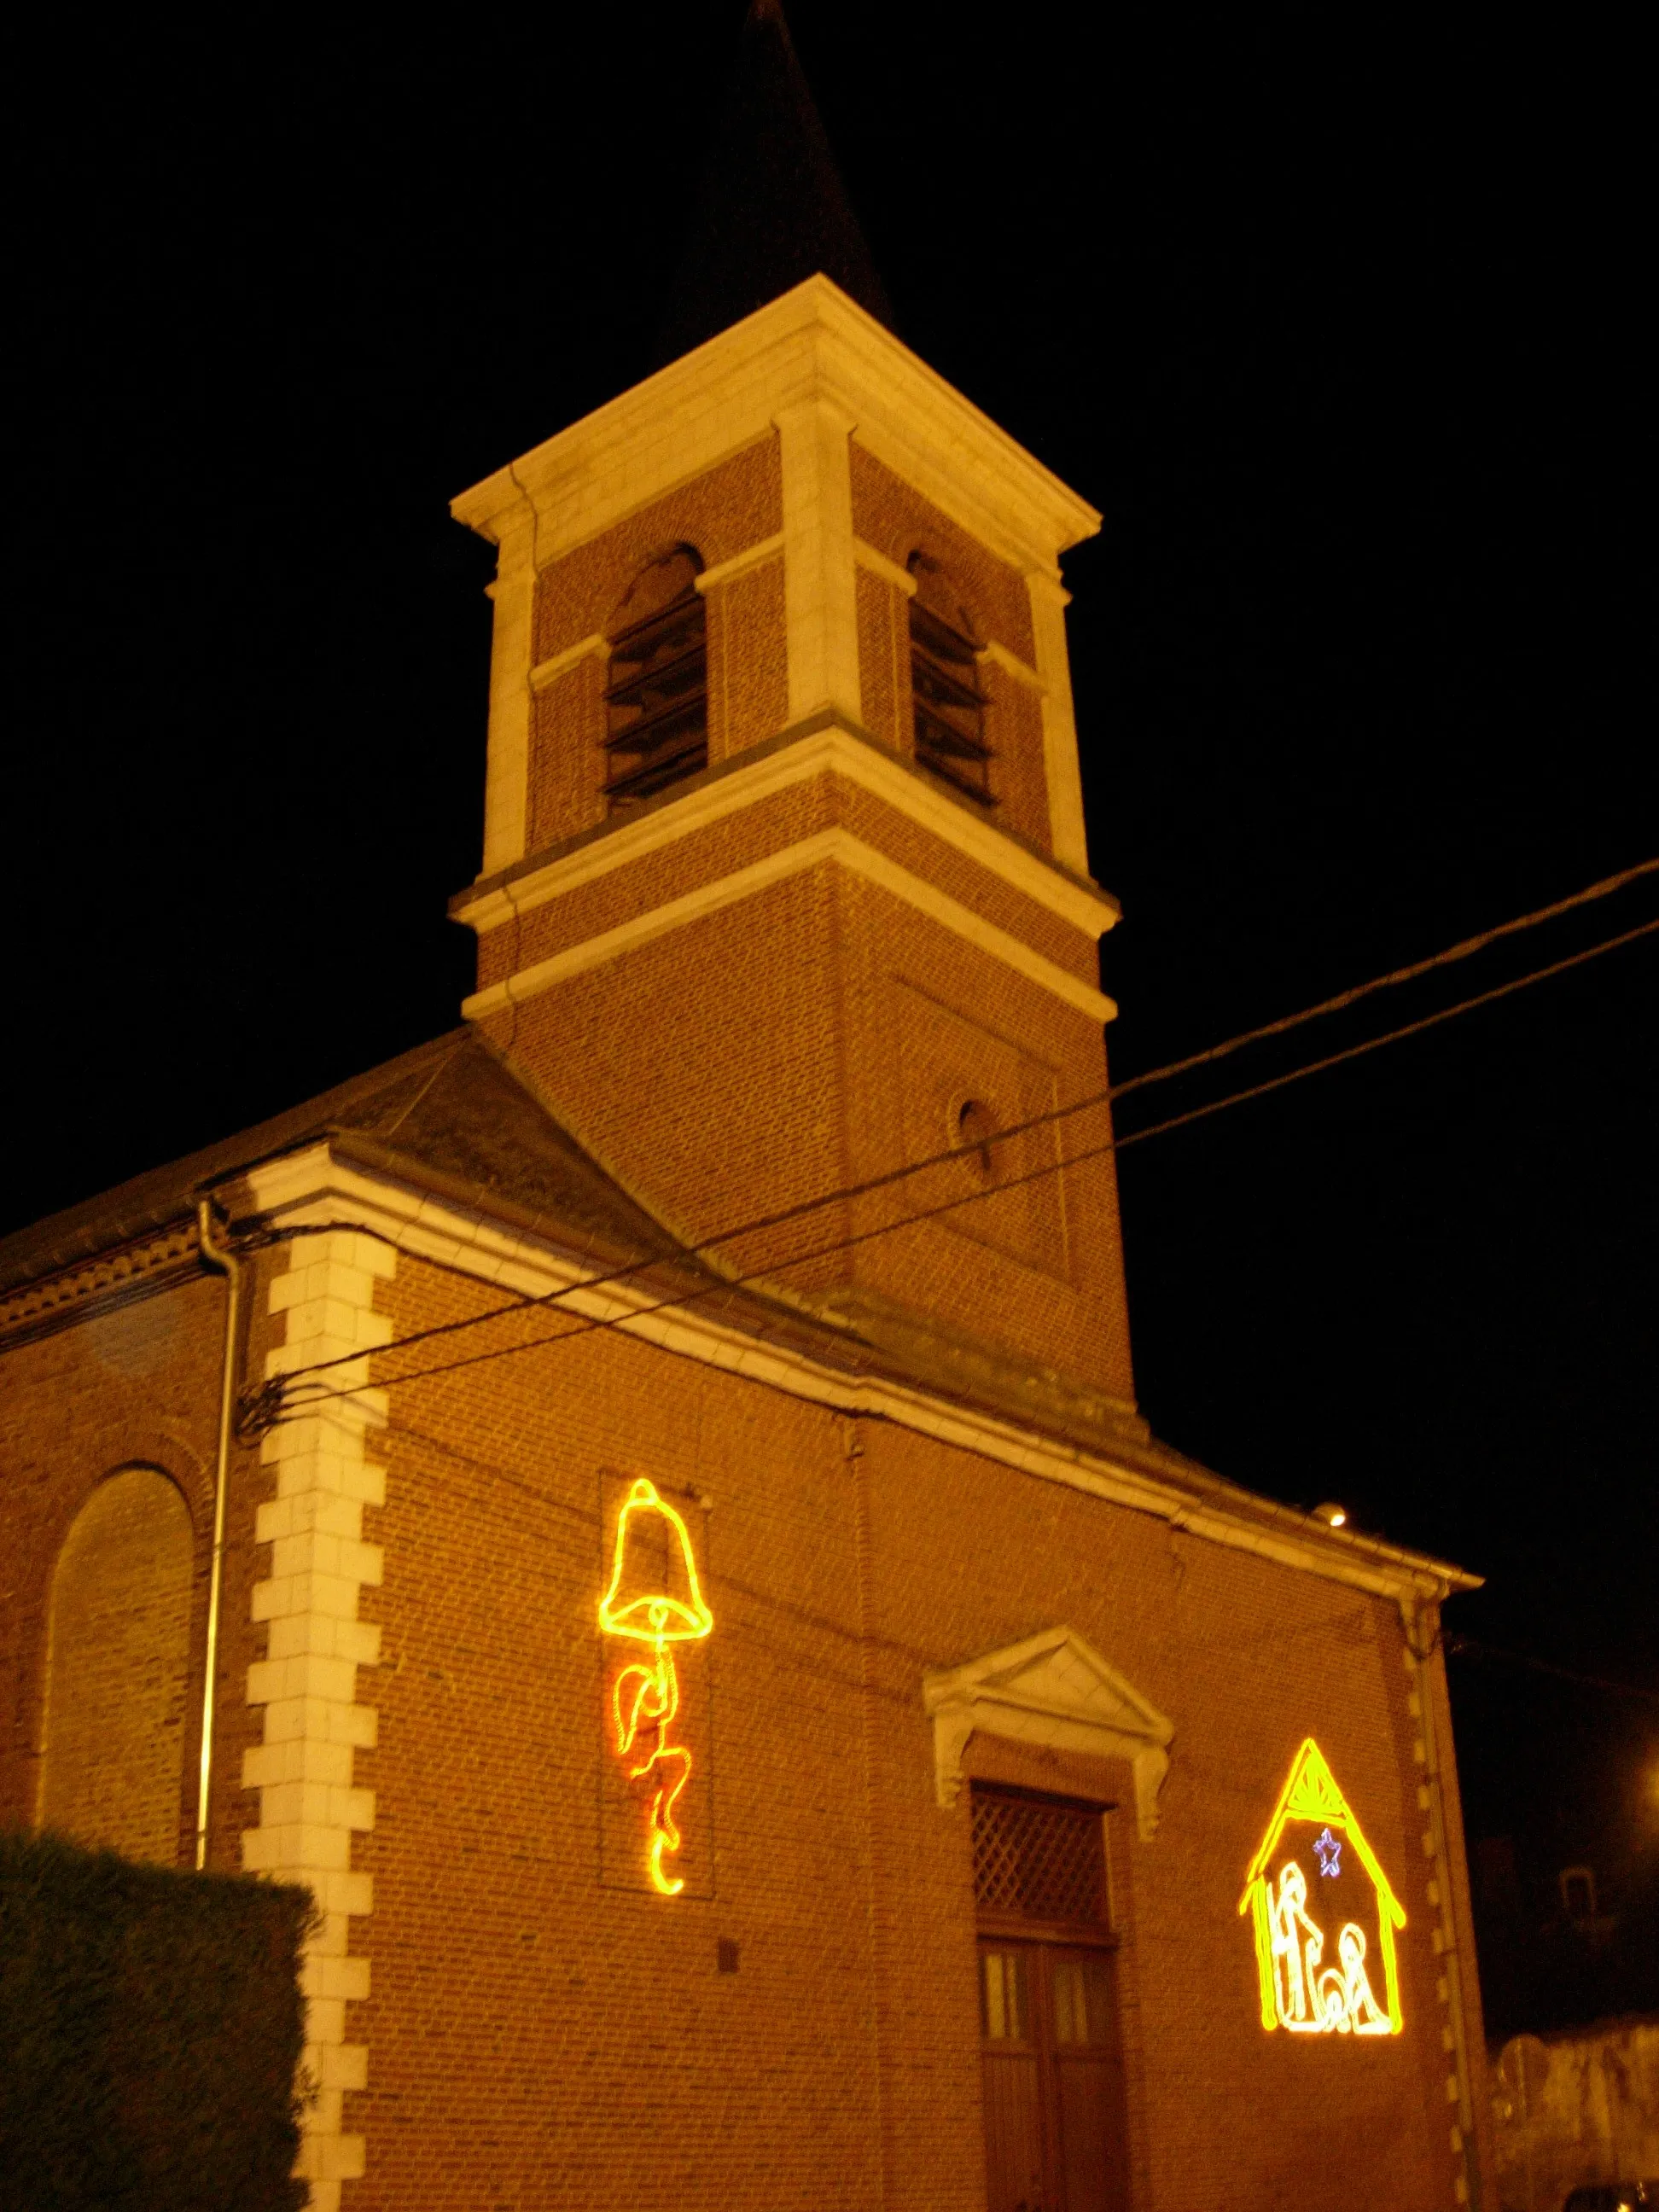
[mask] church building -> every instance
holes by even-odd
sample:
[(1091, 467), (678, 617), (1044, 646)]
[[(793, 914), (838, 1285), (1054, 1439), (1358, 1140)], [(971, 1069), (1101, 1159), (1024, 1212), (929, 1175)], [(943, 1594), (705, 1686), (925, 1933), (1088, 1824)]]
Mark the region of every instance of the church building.
[[(497, 548), (483, 854), (452, 912), (477, 936), (477, 981), (458, 1029), (285, 1115), (0, 1242), (0, 1815), (149, 1858), (308, 1883), (322, 1914), (306, 1964), (309, 2104), (301, 2168), (319, 2212), (1273, 2212), (1495, 2208), (1469, 1904), (1438, 1613), (1464, 1572), (1247, 1492), (1157, 1440), (1135, 1407), (1097, 947), (1118, 908), (1088, 872), (1060, 563), (1102, 518), (896, 337), (773, 0), (756, 0), (703, 252), (676, 293), (665, 366), (460, 495), (453, 513)], [(764, 205), (729, 164), (764, 158)]]

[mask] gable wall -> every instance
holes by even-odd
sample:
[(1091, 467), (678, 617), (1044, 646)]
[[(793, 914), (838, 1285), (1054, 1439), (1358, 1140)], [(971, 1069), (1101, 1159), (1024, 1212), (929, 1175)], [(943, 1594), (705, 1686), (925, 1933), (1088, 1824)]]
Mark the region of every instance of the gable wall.
[[(0, 1822), (32, 1826), (38, 1812), (52, 1574), (76, 1515), (106, 1477), (127, 1466), (157, 1468), (175, 1485), (189, 1512), (193, 1559), (183, 1715), (174, 1864), (192, 1863), (225, 1291), (222, 1277), (201, 1275), (27, 1343), (0, 1347), (0, 1559), (5, 1561), (6, 1603), (0, 1605)], [(258, 1735), (242, 1694), (246, 1666), (263, 1655), (264, 1632), (249, 1619), (254, 1572), (252, 1454), (240, 1454), (228, 1515), (210, 1864), (225, 1869), (240, 1867), (240, 1833), (250, 1817), (240, 1781), (242, 1752)], [(106, 1839), (118, 1842), (124, 1816), (112, 1806)]]
[[(367, 1517), (386, 1574), (362, 1605), (384, 1630), (380, 1748), (359, 1758), (379, 1809), (357, 1863), (374, 1872), (373, 1993), (346, 2030), (371, 2050), (369, 2090), (347, 2103), (368, 2161), (345, 2207), (655, 2201), (698, 2206), (976, 2207), (982, 2186), (968, 1798), (939, 1810), (921, 1676), (1066, 1620), (1171, 1718), (1176, 1729), (1156, 1838), (1136, 1833), (1124, 1769), (975, 1740), (969, 1771), (1120, 1800), (1112, 1824), (1137, 2205), (1269, 2208), (1328, 2203), (1333, 2178), (1378, 2211), (1450, 2203), (1456, 2174), (1399, 1617), (1386, 1602), (1181, 1535), (1151, 1520), (877, 1422), (855, 1423), (603, 1329), (390, 1390), (386, 1507)], [(1317, 1736), (1411, 1916), (1401, 1948), (1407, 2034), (1371, 2045), (1261, 2033), (1249, 1923), (1236, 1913), (1244, 1872), (1302, 1736)], [(687, 1661), (685, 1736), (709, 1762), (713, 1790), (684, 1801), (693, 1893), (668, 1900), (628, 1885), (626, 1826), (616, 1826), (596, 1604), (609, 1572), (604, 1483), (646, 1474), (688, 1515), (715, 1626), (704, 1674)], [(383, 1291), (398, 1331), (480, 1310), (497, 1297), (407, 1261)], [(410, 1366), (550, 1332), (546, 1316), (520, 1316), (405, 1354)], [(716, 1972), (718, 1938), (740, 1944), (738, 1975)]]
[[(688, 2208), (976, 2208), (982, 2197), (968, 1797), (939, 1809), (921, 1678), (1065, 1620), (1097, 1647), (1176, 1727), (1157, 1837), (1139, 1838), (1122, 1768), (975, 1738), (969, 1771), (1119, 1801), (1110, 1823), (1136, 2206), (1323, 2206), (1335, 2186), (1379, 2211), (1451, 2203), (1455, 2179), (1412, 1713), (1398, 1619), (1387, 1602), (1188, 1537), (1151, 1519), (879, 1422), (857, 1422), (607, 1330), (391, 1388), (373, 1456), (386, 1468), (385, 1505), (364, 1509), (363, 1537), (385, 1552), (384, 1583), (359, 1593), (359, 1618), (380, 1636), (380, 1666), (361, 1671), (380, 1729), (352, 1777), (376, 1808), (350, 1853), (374, 1905), (350, 1930), (369, 1995), (343, 2003), (345, 2045), (368, 2051), (367, 2087), (343, 2094), (343, 2127), (365, 2145), (362, 2178), (343, 2183), (343, 2209), (659, 2201)], [(26, 1818), (45, 1592), (54, 1547), (97, 1471), (132, 1458), (178, 1468), (200, 1532), (209, 1503), (222, 1285), (204, 1279), (0, 1358), (0, 1534), (18, 1569), (4, 1646), (7, 1816)], [(1406, 2035), (1367, 2045), (1261, 2033), (1249, 1923), (1235, 1912), (1244, 1870), (1302, 1736), (1318, 1739), (1410, 1916), (1401, 1947)], [(605, 1481), (644, 1474), (688, 1514), (716, 1626), (703, 1665), (686, 1662), (686, 1730), (705, 1766), (684, 1808), (692, 1893), (665, 1900), (629, 1882), (630, 1808), (618, 1812), (594, 1608), (607, 1571)], [(272, 1554), (252, 1536), (277, 1470), (240, 1454), (231, 1492), (214, 1863), (233, 1866), (258, 1809), (234, 1784), (258, 1721), (242, 1699), (264, 1635), (249, 1618)], [(501, 1293), (405, 1255), (373, 1297), (394, 1334), (478, 1313)], [(380, 1358), (375, 1379), (550, 1330), (544, 1315)], [(260, 1283), (246, 1371), (257, 1377), (276, 1336)], [(719, 1938), (739, 1943), (739, 1972), (716, 1972)]]

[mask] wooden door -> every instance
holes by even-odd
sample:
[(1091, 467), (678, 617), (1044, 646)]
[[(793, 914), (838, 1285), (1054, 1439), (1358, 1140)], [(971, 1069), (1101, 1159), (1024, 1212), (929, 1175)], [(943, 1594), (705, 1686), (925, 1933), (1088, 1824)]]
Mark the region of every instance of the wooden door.
[(1122, 2087), (1111, 1952), (1108, 1949), (986, 1938), (979, 1945), (988, 2212), (1121, 2212), (1126, 2203)]

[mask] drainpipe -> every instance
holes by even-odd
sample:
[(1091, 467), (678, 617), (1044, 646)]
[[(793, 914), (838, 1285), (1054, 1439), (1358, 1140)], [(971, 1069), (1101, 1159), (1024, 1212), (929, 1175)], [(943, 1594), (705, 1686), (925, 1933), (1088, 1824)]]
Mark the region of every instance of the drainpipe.
[(1452, 1867), (1445, 1811), (1444, 1783), (1437, 1731), (1432, 1664), (1438, 1643), (1438, 1602), (1415, 1605), (1403, 1599), (1401, 1605), (1414, 1680), (1418, 1723), (1423, 1748), (1429, 1832), (1425, 1840), (1435, 1863), (1439, 1917), (1437, 1948), (1448, 1991), (1448, 2008), (1456, 2112), (1463, 2166), (1463, 2201), (1475, 2212), (1481, 2209), (1480, 2158), (1468, 2037), (1462, 1953), (1454, 1912)]
[(230, 1250), (214, 1243), (211, 1200), (204, 1197), (198, 1202), (198, 1251), (204, 1265), (226, 1274), (228, 1289), (218, 1430), (212, 1549), (210, 1583), (195, 1855), (196, 1869), (204, 1870), (206, 1863), (214, 1729), (216, 1664), (222, 1596), (227, 1498), (235, 1405), (235, 1366), (241, 1314), (244, 1267)]

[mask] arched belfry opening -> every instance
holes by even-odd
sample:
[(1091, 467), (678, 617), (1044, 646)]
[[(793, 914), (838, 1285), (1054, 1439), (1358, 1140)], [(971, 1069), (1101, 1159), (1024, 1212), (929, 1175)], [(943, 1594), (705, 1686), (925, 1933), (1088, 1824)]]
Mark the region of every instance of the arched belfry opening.
[(707, 624), (704, 601), (696, 586), (703, 562), (694, 547), (680, 544), (658, 555), (641, 568), (606, 626), (611, 654), (605, 696), (606, 798), (612, 811), (638, 802), (706, 766), (708, 758)]
[(925, 549), (913, 550), (907, 565), (916, 588), (909, 609), (914, 742), (916, 762), (953, 788), (988, 808), (995, 803), (990, 780), (991, 750), (987, 740), (986, 719), (989, 702), (979, 682), (980, 624), (944, 565)]

